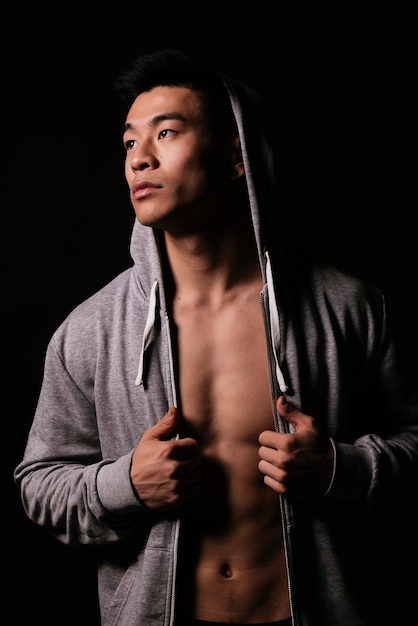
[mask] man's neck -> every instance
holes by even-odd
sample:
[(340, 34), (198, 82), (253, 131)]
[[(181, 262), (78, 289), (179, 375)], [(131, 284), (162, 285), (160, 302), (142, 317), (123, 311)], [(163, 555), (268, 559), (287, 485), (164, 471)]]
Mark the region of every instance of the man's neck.
[(233, 292), (255, 283), (260, 284), (261, 276), (257, 250), (253, 234), (247, 229), (242, 229), (235, 227), (231, 233), (225, 231), (191, 235), (180, 237), (174, 237), (166, 232), (164, 238), (167, 258), (173, 281), (173, 297), (194, 301), (220, 301)]

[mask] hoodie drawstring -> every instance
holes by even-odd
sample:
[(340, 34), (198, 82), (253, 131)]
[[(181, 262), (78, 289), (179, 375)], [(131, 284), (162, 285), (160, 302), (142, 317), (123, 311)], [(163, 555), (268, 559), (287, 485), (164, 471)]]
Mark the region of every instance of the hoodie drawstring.
[(156, 316), (157, 298), (158, 282), (156, 278), (151, 290), (150, 295), (148, 314), (143, 334), (142, 343), (137, 376), (134, 384), (137, 386), (143, 385), (144, 367), (144, 358), (145, 352), (151, 342), (151, 337), (155, 322)]

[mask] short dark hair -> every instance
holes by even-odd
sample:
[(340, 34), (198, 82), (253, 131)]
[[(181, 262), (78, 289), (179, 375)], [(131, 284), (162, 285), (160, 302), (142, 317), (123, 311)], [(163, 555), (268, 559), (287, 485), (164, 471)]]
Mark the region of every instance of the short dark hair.
[(221, 75), (214, 70), (210, 65), (198, 58), (183, 51), (171, 49), (164, 49), (142, 55), (133, 60), (126, 70), (119, 75), (115, 83), (115, 89), (127, 111), (140, 93), (149, 91), (158, 86), (187, 87), (197, 92), (203, 96), (202, 103), (210, 122), (217, 128), (223, 131), (231, 129), (236, 133), (235, 119), (233, 114), (229, 95)]

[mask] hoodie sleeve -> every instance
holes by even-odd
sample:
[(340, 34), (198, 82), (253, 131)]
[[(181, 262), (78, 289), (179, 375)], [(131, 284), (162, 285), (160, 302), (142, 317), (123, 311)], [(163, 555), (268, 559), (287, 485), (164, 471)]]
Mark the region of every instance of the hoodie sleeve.
[[(353, 443), (335, 436), (335, 478), (329, 492), (330, 498), (353, 498), (364, 497), (366, 506), (375, 513), (400, 511), (394, 505), (409, 502), (418, 485), (418, 398), (413, 369), (395, 340), (387, 314), (384, 298), (377, 289), (367, 289), (363, 287), (363, 297), (357, 299), (362, 305), (355, 307), (348, 305), (344, 314), (347, 344), (350, 343), (352, 352), (358, 354), (353, 369), (357, 376), (357, 385), (349, 385), (348, 400), (353, 427)], [(359, 340), (352, 339), (347, 329), (351, 325)]]
[(132, 451), (116, 459), (103, 459), (94, 405), (72, 378), (63, 361), (53, 338), (48, 347), (45, 362), (44, 378), (35, 416), (29, 435), (23, 460), (15, 470), (15, 480), (20, 488), (23, 505), (28, 516), (35, 523), (51, 529), (57, 538), (65, 543), (102, 543), (116, 541), (129, 531), (134, 524), (138, 524), (138, 515), (144, 508), (132, 489), (129, 472)]
[(338, 498), (365, 497), (365, 502), (370, 510), (394, 512), (396, 504), (409, 503), (418, 486), (418, 404), (416, 394), (411, 390), (412, 384), (411, 377), (402, 365), (402, 360), (395, 357), (395, 348), (392, 340), (388, 337), (379, 357), (380, 361), (376, 386), (377, 393), (370, 396), (376, 400), (375, 408), (366, 402), (359, 410), (363, 415), (367, 412), (373, 415), (374, 426), (367, 432), (358, 436), (352, 444), (335, 442), (336, 455), (335, 462), (335, 478), (329, 492), (329, 497)]

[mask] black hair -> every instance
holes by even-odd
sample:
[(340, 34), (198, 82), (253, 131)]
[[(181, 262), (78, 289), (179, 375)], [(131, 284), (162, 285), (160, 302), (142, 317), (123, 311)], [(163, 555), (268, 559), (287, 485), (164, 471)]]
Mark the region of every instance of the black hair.
[(127, 111), (134, 101), (141, 93), (149, 91), (158, 86), (166, 86), (173, 87), (178, 86), (190, 88), (203, 96), (202, 101), (206, 114), (215, 127), (221, 129), (232, 128), (236, 134), (235, 119), (233, 115), (229, 96), (221, 75), (210, 66), (202, 60), (183, 51), (171, 49), (164, 49), (142, 55), (133, 60), (126, 70), (119, 75), (115, 83), (115, 89)]

